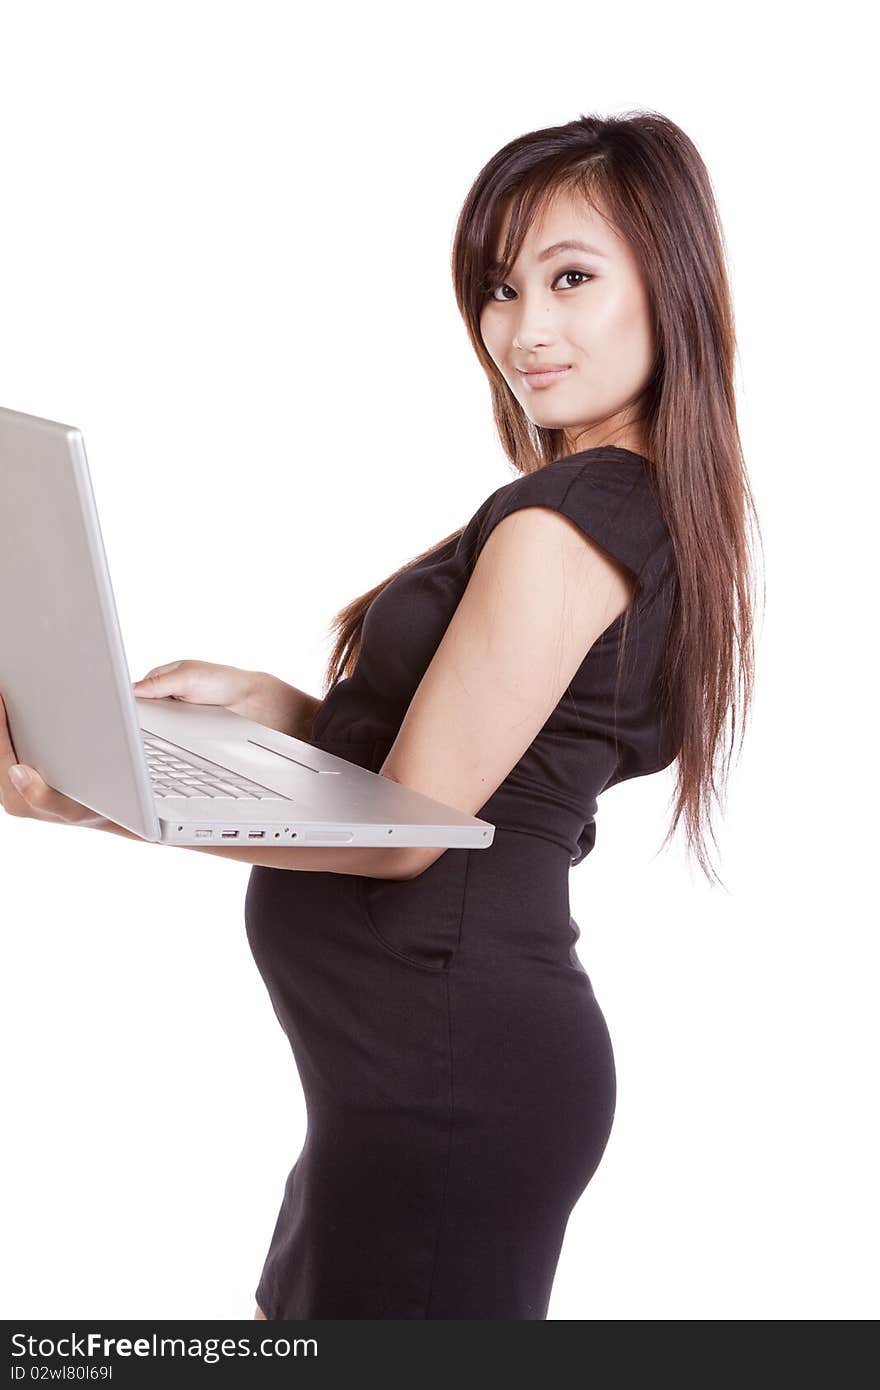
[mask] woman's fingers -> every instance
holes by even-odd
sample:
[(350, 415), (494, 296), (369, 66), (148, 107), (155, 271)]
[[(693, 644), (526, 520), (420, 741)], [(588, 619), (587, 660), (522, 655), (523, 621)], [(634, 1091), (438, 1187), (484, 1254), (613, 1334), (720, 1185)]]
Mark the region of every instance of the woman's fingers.
[(11, 768), (17, 764), (17, 756), (11, 741), (6, 714), (5, 705), (0, 695), (0, 796), (5, 812), (12, 814), (26, 814), (26, 803), (21, 791), (16, 785), (10, 774)]
[(145, 680), (151, 677), (167, 673), (176, 669), (184, 663), (180, 660), (152, 668), (148, 671), (143, 679)]
[(147, 698), (178, 698), (179, 683), (169, 678), (181, 672), (181, 668), (187, 664), (184, 660), (181, 660), (152, 668), (141, 680), (133, 683), (133, 690), (140, 696)]
[(23, 765), (22, 770), (28, 777), (27, 783), (19, 787), (10, 770), (9, 780), (23, 806), (17, 810), (7, 805), (4, 798), (5, 809), (13, 814), (25, 815), (38, 819), (80, 825), (94, 824), (100, 819), (91, 809), (51, 788), (33, 768)]
[[(66, 798), (48, 786), (35, 770), (25, 765), (9, 769), (9, 778), (27, 809), (19, 813), (39, 819), (54, 820), (68, 820), (61, 803), (69, 802)], [(69, 804), (74, 807), (78, 806), (78, 802)]]
[(9, 731), (5, 706), (0, 695), (0, 796), (4, 809), (8, 814), (76, 824), (89, 824), (100, 819), (88, 808), (48, 786), (36, 770), (24, 764), (22, 771), (27, 779), (19, 785), (13, 772), (19, 765)]

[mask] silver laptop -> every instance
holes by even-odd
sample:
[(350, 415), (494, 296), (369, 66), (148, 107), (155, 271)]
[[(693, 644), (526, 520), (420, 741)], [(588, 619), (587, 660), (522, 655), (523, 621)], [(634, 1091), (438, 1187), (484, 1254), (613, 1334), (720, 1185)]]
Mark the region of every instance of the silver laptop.
[(0, 686), (18, 759), (33, 766), (48, 784), (145, 839), (183, 845), (209, 842), (328, 845), (487, 848), (493, 841), (494, 827), (350, 762), (216, 706), (135, 698), (123, 645), (82, 436), (77, 428), (0, 407)]

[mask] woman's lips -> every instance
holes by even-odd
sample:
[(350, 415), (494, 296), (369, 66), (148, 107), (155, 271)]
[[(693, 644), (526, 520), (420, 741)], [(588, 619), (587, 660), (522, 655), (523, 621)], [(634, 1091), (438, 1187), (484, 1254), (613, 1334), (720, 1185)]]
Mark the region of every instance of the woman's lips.
[(550, 371), (522, 373), (522, 379), (533, 389), (545, 387), (551, 385), (559, 380), (566, 374), (570, 367), (566, 367)]

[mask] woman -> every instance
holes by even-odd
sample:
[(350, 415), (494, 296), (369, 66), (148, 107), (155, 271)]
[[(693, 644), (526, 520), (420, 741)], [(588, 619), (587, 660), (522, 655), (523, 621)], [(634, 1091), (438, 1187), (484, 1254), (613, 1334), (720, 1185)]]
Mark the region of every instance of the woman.
[[(743, 714), (749, 710), (753, 662), (746, 515), (753, 511), (736, 425), (733, 383), (734, 329), (720, 227), (708, 176), (695, 147), (676, 125), (653, 112), (606, 119), (586, 117), (513, 140), (486, 164), (465, 198), (451, 256), (457, 301), (490, 387), (500, 440), (519, 477), (495, 490), (466, 525), (341, 611), (322, 703), (270, 676), (186, 661), (155, 669), (137, 693), (219, 702), (495, 824), (489, 850), (203, 849), (253, 863), (244, 911), (251, 949), (293, 1053), (307, 1102), (307, 1137), (289, 1175), (257, 1290), (257, 1318), (545, 1319), (568, 1218), (602, 1158), (613, 1123), (617, 1082), (609, 1030), (575, 947), (580, 931), (569, 912), (568, 871), (594, 848), (597, 797), (607, 786), (677, 764), (677, 797), (667, 842), (683, 815), (689, 846), (708, 875), (703, 831), (725, 722), (742, 684)], [(25, 796), (29, 811), (95, 825), (35, 778)]]

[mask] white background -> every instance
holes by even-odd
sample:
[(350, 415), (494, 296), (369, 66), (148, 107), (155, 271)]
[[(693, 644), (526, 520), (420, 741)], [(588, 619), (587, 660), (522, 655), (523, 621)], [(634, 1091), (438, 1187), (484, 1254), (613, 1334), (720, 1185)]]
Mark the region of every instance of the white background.
[[(132, 677), (185, 656), (265, 670), (319, 695), (334, 612), (465, 521), (512, 473), (494, 436), (487, 387), (455, 307), (448, 262), (456, 216), (473, 177), (516, 134), (588, 114), (652, 107), (678, 121), (700, 148), (717, 192), (730, 253), (738, 332), (740, 421), (763, 530), (767, 589), (754, 716), (717, 831), (725, 890), (708, 887), (676, 848), (656, 856), (667, 822), (672, 774), (626, 783), (601, 798), (596, 849), (570, 878), (580, 953), (612, 1030), (618, 1069), (618, 1109), (608, 1150), (570, 1221), (549, 1310), (552, 1319), (853, 1319), (875, 1317), (877, 976), (873, 825), (876, 686), (867, 676), (876, 626), (876, 254), (866, 203), (876, 130), (868, 100), (866, 12), (855, 6), (738, 5), (734, 14), (688, 5), (451, 5), (426, 15), (403, 5), (305, 7), (276, 3), (31, 4), (1, 6), (0, 404), (79, 426), (84, 434)], [(247, 946), (242, 910), (249, 868), (208, 856), (2, 817), (2, 1315), (8, 1318), (251, 1318), (258, 1276), (305, 1120), (298, 1075)]]

